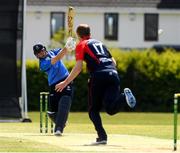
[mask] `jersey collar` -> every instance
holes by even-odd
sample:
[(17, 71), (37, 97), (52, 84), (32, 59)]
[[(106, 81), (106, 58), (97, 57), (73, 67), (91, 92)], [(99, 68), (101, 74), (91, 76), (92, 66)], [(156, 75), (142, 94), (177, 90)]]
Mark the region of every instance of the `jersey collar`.
[(90, 39), (90, 36), (85, 36), (81, 38), (81, 41)]

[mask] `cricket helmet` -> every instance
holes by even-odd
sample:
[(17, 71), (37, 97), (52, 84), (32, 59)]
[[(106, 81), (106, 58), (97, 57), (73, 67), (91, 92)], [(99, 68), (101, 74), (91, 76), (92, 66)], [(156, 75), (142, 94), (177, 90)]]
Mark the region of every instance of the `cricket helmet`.
[(39, 52), (47, 48), (41, 44), (35, 44), (33, 47), (34, 55), (38, 54)]

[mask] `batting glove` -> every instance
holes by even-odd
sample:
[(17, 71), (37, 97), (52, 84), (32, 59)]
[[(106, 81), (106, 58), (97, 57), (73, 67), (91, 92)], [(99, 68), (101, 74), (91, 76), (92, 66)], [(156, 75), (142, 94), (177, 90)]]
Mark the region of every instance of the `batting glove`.
[(70, 37), (69, 37), (66, 42), (65, 46), (68, 50), (69, 51), (73, 51), (74, 50), (76, 46), (76, 42), (74, 38)]

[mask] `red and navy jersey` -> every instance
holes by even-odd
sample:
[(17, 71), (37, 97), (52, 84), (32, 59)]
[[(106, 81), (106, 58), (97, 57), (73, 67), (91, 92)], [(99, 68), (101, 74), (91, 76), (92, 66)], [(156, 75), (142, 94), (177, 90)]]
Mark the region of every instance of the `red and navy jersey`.
[(87, 64), (88, 71), (91, 73), (101, 71), (108, 71), (114, 69), (116, 69), (111, 58), (113, 57), (111, 55), (107, 48), (103, 45), (103, 43), (97, 40), (93, 39), (85, 38), (87, 39), (82, 39), (77, 45), (75, 51), (76, 49), (76, 61), (80, 60), (84, 60)]

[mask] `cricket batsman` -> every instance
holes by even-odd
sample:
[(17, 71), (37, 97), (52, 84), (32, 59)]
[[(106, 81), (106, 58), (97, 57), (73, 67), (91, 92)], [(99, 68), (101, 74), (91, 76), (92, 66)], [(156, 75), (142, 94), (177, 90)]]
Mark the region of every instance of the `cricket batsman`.
[(73, 38), (68, 38), (68, 39), (64, 48), (62, 50), (61, 48), (53, 49), (49, 51), (47, 51), (45, 46), (41, 44), (35, 44), (33, 47), (34, 54), (39, 60), (39, 64), (40, 70), (46, 73), (48, 77), (48, 83), (50, 87), (50, 98), (48, 114), (55, 124), (54, 134), (57, 136), (61, 136), (63, 132), (68, 116), (70, 109), (72, 101), (73, 91), (72, 86), (72, 82), (68, 83), (68, 85), (64, 88), (62, 92), (56, 92), (55, 87), (58, 83), (63, 81), (68, 77), (69, 73), (67, 69), (61, 60), (64, 55), (70, 50), (70, 51), (74, 49), (75, 47), (75, 42), (70, 40)]

